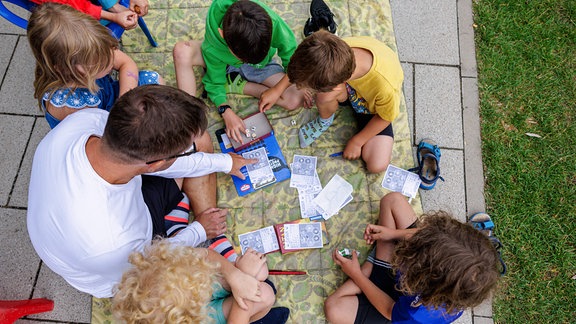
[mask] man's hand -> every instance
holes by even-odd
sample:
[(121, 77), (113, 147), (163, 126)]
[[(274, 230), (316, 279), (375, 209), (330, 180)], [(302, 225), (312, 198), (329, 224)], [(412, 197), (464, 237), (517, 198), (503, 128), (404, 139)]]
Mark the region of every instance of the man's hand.
[(347, 274), (351, 278), (354, 280), (358, 275), (364, 275), (361, 270), (357, 255), (355, 250), (352, 251), (352, 259), (349, 259), (340, 255), (337, 249), (334, 249), (332, 257), (333, 257), (334, 262), (342, 268), (343, 272)]
[(227, 209), (213, 208), (209, 208), (201, 213), (195, 217), (195, 220), (199, 222), (203, 227), (206, 233), (207, 239), (211, 239), (216, 237), (225, 233), (227, 229), (226, 219), (227, 213)]
[(149, 5), (148, 0), (130, 0), (130, 3), (129, 8), (139, 16), (143, 16), (147, 15), (149, 7)]
[(260, 112), (264, 112), (272, 108), (273, 105), (278, 101), (282, 94), (282, 91), (278, 91), (276, 88), (272, 87), (263, 92), (260, 97), (259, 102), (259, 108)]
[(249, 164), (253, 164), (258, 162), (258, 159), (246, 159), (240, 155), (233, 153), (228, 153), (232, 158), (233, 163), (231, 171), (229, 173), (230, 175), (234, 175), (238, 177), (243, 180), (245, 179), (245, 178), (244, 174), (240, 171), (241, 168)]
[(226, 109), (226, 111), (221, 115), (224, 120), (226, 128), (226, 133), (229, 138), (231, 138), (240, 143), (244, 143), (244, 139), (246, 135), (246, 127), (243, 120), (231, 109)]

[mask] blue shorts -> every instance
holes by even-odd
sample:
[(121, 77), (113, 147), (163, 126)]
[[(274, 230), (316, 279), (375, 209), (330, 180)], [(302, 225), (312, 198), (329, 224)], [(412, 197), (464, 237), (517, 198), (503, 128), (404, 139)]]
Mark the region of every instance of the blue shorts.
[(279, 64), (272, 61), (262, 68), (253, 67), (255, 66), (248, 64), (244, 64), (239, 67), (229, 66), (227, 68), (227, 74), (234, 72), (239, 72), (243, 79), (248, 81), (261, 84), (267, 79), (271, 76), (280, 73), (285, 73), (283, 67)]

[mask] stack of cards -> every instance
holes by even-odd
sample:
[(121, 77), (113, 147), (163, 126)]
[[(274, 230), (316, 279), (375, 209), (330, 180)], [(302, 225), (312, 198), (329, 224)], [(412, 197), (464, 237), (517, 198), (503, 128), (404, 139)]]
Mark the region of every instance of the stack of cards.
[(315, 207), (326, 220), (336, 214), (353, 199), (352, 194), (353, 190), (353, 186), (337, 174), (336, 173), (326, 186), (312, 201)]
[(315, 208), (315, 204), (311, 201), (321, 192), (322, 188), (316, 169), (317, 157), (313, 156), (294, 155), (293, 163), (291, 165), (291, 176), (290, 187), (298, 189), (298, 192), (302, 218), (307, 218), (316, 219), (320, 218), (320, 212)]
[(246, 166), (250, 180), (254, 189), (258, 189), (270, 184), (276, 182), (276, 178), (270, 164), (265, 146), (260, 148), (243, 153), (242, 152), (242, 156), (247, 159), (258, 159), (257, 163), (250, 164)]

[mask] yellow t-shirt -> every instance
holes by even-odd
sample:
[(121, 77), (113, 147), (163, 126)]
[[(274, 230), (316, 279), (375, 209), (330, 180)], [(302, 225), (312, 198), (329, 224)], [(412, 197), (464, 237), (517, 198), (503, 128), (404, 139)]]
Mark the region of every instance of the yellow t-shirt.
[(383, 119), (391, 122), (396, 118), (399, 113), (399, 109), (403, 77), (403, 73), (398, 56), (393, 50), (379, 40), (366, 36), (348, 37), (343, 39), (350, 47), (366, 49), (372, 53), (373, 61), (371, 68), (365, 75), (360, 78), (348, 81), (348, 84), (356, 90), (357, 94), (365, 100), (367, 105), (368, 111), (373, 114), (377, 114)]

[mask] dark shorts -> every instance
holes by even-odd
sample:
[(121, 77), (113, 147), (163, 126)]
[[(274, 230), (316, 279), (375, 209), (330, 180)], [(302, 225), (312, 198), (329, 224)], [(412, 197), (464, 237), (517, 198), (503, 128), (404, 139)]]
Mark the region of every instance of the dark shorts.
[[(358, 130), (362, 130), (374, 116), (374, 114), (363, 114), (354, 112), (354, 116), (356, 120)], [(389, 136), (393, 138), (394, 138), (392, 123), (390, 123), (386, 128), (376, 135), (380, 135)]]
[[(397, 282), (396, 277), (392, 269), (377, 264), (384, 261), (373, 258), (377, 261), (373, 264), (373, 268), (369, 278), (376, 286), (390, 296), (396, 302), (400, 296), (402, 294), (394, 288)], [(386, 323), (391, 323), (391, 321), (383, 316), (370, 302), (366, 296), (362, 293), (357, 295), (359, 304), (354, 324)], [(416, 221), (406, 228), (413, 228), (417, 227), (418, 220)]]
[(164, 224), (164, 217), (174, 209), (183, 198), (183, 194), (174, 179), (165, 178), (156, 176), (142, 175), (142, 186), (141, 190), (143, 195), (144, 200), (150, 212), (153, 224), (153, 238), (159, 235), (165, 238), (166, 234), (166, 230)]
[[(395, 302), (399, 297), (399, 292), (394, 287), (396, 280), (392, 269), (374, 264), (369, 279), (379, 288), (391, 297)], [(358, 308), (354, 324), (383, 323), (391, 323), (391, 321), (386, 318), (373, 306), (365, 295), (362, 293), (357, 295), (358, 301)]]

